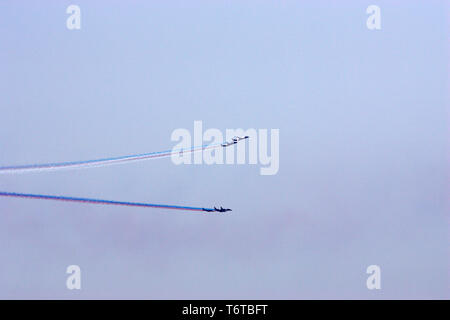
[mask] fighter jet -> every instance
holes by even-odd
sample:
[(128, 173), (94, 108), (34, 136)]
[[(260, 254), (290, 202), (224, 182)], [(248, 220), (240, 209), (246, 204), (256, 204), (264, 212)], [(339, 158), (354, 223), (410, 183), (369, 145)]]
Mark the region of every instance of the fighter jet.
[(223, 212), (232, 211), (232, 209), (228, 209), (226, 208), (220, 207), (220, 209), (219, 209), (215, 207), (214, 206), (214, 210), (217, 212)]
[(222, 147), (227, 147), (232, 145), (236, 143), (232, 142), (227, 142), (227, 141), (221, 144)]
[(239, 136), (234, 136), (232, 139), (233, 142), (236, 143), (241, 140), (248, 139), (249, 137), (250, 136), (237, 137)]

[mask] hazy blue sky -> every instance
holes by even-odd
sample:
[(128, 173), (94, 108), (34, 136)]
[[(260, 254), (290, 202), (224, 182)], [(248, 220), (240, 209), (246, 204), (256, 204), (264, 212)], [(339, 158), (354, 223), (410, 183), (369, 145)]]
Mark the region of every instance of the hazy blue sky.
[[(197, 206), (221, 205), (234, 209), (230, 215), (207, 215), (151, 209), (113, 207), (34, 200), (0, 198), (0, 298), (211, 298), (299, 299), (306, 298), (450, 298), (449, 260), (448, 72), (449, 8), (445, 1), (279, 1), (91, 1), (0, 1), (0, 166), (89, 159), (170, 149), (175, 144), (169, 137), (176, 128), (193, 129), (193, 120), (202, 120), (205, 128), (280, 128), (280, 169), (276, 176), (260, 176), (259, 165), (174, 165), (169, 158), (101, 168), (0, 176), (0, 190)], [(67, 290), (65, 268), (73, 263), (82, 267), (82, 290)], [(66, 7), (72, 3), (81, 7), (81, 30), (66, 29)], [(366, 29), (366, 7), (372, 3), (381, 7), (381, 30)], [(381, 290), (366, 289), (366, 268), (373, 263), (381, 267)]]

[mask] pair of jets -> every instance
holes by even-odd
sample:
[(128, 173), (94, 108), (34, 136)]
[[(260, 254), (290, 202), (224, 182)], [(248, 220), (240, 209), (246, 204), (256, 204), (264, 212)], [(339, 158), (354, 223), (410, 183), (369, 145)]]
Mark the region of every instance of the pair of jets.
[(205, 208), (201, 208), (204, 210), (202, 211), (211, 212), (222, 212), (233, 211), (230, 209), (221, 207), (219, 208), (214, 207), (214, 209)]
[(250, 136), (237, 137), (239, 136), (234, 136), (232, 139), (232, 141), (228, 142), (227, 141), (221, 144), (222, 147), (227, 147), (237, 143), (242, 140), (250, 138), (248, 137)]

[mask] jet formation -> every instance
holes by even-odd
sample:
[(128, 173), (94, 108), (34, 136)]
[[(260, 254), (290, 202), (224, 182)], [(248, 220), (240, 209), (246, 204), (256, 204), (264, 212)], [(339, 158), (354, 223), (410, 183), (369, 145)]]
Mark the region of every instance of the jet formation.
[(248, 137), (250, 136), (237, 137), (239, 136), (234, 136), (230, 142), (226, 141), (220, 145), (223, 147), (227, 147), (237, 143), (242, 140), (250, 138)]
[[(193, 207), (169, 205), (165, 205), (146, 203), (140, 203), (95, 199), (57, 196), (34, 194), (27, 194), (7, 192), (0, 192), (0, 197), (14, 197), (36, 199), (57, 200), (74, 202), (100, 204), (128, 206), (160, 208), (169, 209), (183, 210), (224, 213), (233, 210), (221, 207), (219, 208), (211, 208)], [(170, 156), (171, 152), (153, 152), (151, 153), (102, 159), (71, 162), (25, 165), (19, 166), (0, 167), (0, 173), (16, 172), (32, 170), (39, 170), (75, 167), (79, 167), (95, 165), (103, 165), (111, 163), (145, 159), (168, 156)], [(236, 144), (240, 141), (249, 138), (249, 136), (234, 136), (230, 142), (226, 141), (221, 144), (222, 147), (227, 147)]]
[(202, 211), (211, 212), (223, 212), (232, 211), (232, 209), (224, 208), (222, 207), (218, 208), (214, 207), (214, 209), (205, 208), (201, 208), (204, 210)]

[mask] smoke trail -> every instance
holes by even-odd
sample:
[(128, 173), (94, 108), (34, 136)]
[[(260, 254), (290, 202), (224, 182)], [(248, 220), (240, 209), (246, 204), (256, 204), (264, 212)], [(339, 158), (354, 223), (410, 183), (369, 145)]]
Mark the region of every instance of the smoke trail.
[(106, 205), (129, 206), (136, 207), (159, 208), (163, 209), (184, 210), (195, 211), (212, 212), (216, 210), (209, 208), (192, 207), (184, 206), (166, 205), (145, 203), (127, 202), (106, 200), (83, 198), (72, 197), (56, 196), (47, 195), (31, 194), (15, 193), (7, 192), (0, 192), (0, 196), (11, 197), (37, 199), (52, 200), (74, 202), (82, 203), (101, 204)]
[(184, 149), (171, 150), (156, 152), (124, 156), (90, 160), (57, 163), (37, 164), (14, 166), (8, 166), (0, 167), (0, 174), (15, 173), (22, 173), (36, 171), (42, 171), (64, 169), (70, 169), (92, 167), (97, 167), (134, 161), (146, 160), (156, 158), (168, 157), (178, 153), (192, 153), (209, 149), (220, 147), (221, 143), (206, 145)]

